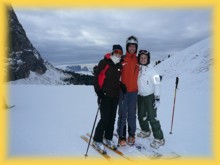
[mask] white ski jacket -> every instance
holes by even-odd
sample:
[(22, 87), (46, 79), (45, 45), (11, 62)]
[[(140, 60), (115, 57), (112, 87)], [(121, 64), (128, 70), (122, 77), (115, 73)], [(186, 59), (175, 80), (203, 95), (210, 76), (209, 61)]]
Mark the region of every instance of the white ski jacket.
[(147, 96), (154, 93), (155, 96), (160, 96), (160, 77), (155, 68), (150, 64), (146, 66), (142, 65), (140, 65), (139, 73), (138, 78), (138, 89), (139, 95), (143, 96)]

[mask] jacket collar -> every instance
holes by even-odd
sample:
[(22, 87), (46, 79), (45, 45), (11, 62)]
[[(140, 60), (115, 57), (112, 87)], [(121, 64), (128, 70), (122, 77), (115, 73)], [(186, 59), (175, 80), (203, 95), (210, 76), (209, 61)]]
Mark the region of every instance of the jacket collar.
[(126, 56), (129, 57), (133, 58), (136, 57), (136, 52), (135, 54), (131, 54), (127, 52), (126, 51)]

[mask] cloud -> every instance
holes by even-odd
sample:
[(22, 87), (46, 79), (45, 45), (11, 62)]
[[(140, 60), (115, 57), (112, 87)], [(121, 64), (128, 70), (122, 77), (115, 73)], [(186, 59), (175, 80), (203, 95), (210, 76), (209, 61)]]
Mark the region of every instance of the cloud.
[(111, 51), (113, 44), (121, 44), (125, 51), (125, 41), (128, 36), (133, 35), (137, 36), (139, 40), (139, 49), (147, 49), (151, 52), (153, 60), (157, 60), (166, 58), (168, 54), (172, 54), (202, 39), (211, 35), (212, 23), (212, 8), (189, 8), (168, 9), (151, 8), (131, 9), (127, 8), (123, 9), (117, 8), (118, 9), (108, 8), (103, 9), (87, 8), (58, 9), (32, 8), (14, 8), (20, 22), (23, 26), (29, 38), (33, 44), (39, 51), (43, 57), (53, 64), (74, 63), (79, 63), (98, 62), (103, 56), (107, 52)]

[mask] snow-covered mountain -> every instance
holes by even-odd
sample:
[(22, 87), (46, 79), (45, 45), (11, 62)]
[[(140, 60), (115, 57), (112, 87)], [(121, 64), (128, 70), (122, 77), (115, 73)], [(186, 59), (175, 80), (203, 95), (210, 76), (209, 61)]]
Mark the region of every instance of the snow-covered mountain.
[(206, 38), (202, 40), (177, 53), (159, 64), (159, 65), (156, 66), (157, 69), (164, 78), (169, 78), (176, 77), (180, 76), (184, 74), (192, 74), (194, 75), (202, 72), (206, 72), (210, 70), (213, 62), (212, 49), (212, 45), (211, 38)]
[(40, 54), (36, 49), (31, 43), (27, 36), (25, 31), (22, 26), (19, 22), (17, 17), (12, 7), (9, 7), (8, 10), (9, 31), (9, 42), (7, 46), (9, 51), (9, 54), (7, 62), (9, 76), (8, 75), (9, 81), (12, 81), (29, 77), (30, 73), (33, 72), (37, 73), (37, 74), (41, 75), (45, 73), (47, 69), (42, 58)]
[(41, 75), (35, 72), (30, 71), (30, 73), (29, 77), (22, 79), (21, 79), (14, 81), (9, 82), (12, 84), (36, 84), (41, 85), (39, 84), (50, 85), (64, 85), (69, 84), (66, 82), (62, 80), (66, 79), (71, 78), (71, 75), (66, 73), (62, 73), (64, 72), (61, 70), (56, 69), (54, 66), (47, 62), (44, 62), (45, 66), (46, 66), (47, 70), (44, 74)]
[[(97, 98), (92, 86), (63, 86), (25, 85), (9, 84), (9, 104), (16, 105), (13, 109), (8, 111), (9, 113), (8, 117), (9, 127), (8, 153), (10, 157), (17, 156), (30, 156), (49, 157), (73, 157), (84, 159), (84, 155), (86, 151), (87, 145), (79, 136), (91, 131), (94, 120), (97, 110)], [(165, 60), (156, 66), (163, 77), (161, 85), (161, 101), (157, 112), (166, 142), (165, 147), (179, 154), (184, 160), (190, 158), (212, 158), (215, 153), (213, 153), (213, 134), (212, 109), (212, 62), (213, 64), (211, 39), (207, 38), (202, 41), (197, 43)], [(139, 162), (147, 159), (133, 147), (121, 147), (118, 149), (128, 155), (137, 157)], [(173, 126), (172, 134), (170, 134), (172, 112), (173, 108), (175, 81), (177, 75), (179, 78), (179, 84), (176, 96), (175, 112)], [(104, 158), (91, 147), (88, 154), (87, 161), (96, 158)], [(119, 157), (107, 149), (108, 154), (117, 161)], [(149, 145), (144, 143), (146, 148), (150, 149)], [(117, 127), (117, 119), (116, 117), (115, 131)], [(154, 137), (150, 136), (149, 141)], [(163, 148), (159, 151), (163, 153)], [(137, 120), (137, 128), (139, 124)], [(117, 144), (117, 139), (114, 139)]]
[(77, 73), (85, 75), (93, 75), (93, 67), (98, 64), (93, 63), (90, 63), (88, 64), (72, 64), (66, 65), (68, 64), (63, 65), (59, 65), (55, 66), (55, 67), (63, 70)]
[(93, 71), (93, 67), (98, 64), (96, 63), (89, 63), (87, 64), (71, 64), (57, 65), (54, 67), (64, 70), (69, 67), (74, 66), (74, 67), (78, 67), (81, 68), (77, 71), (81, 70), (82, 72), (82, 68), (85, 68), (89, 70), (86, 70), (92, 72)]
[(47, 61), (42, 58), (40, 54), (37, 50), (32, 44), (28, 38), (25, 31), (19, 21), (12, 7), (8, 8), (9, 32), (9, 46), (8, 44), (9, 55), (7, 60), (7, 64), (5, 64), (6, 72), (8, 69), (8, 80), (13, 84), (36, 84), (53, 85), (76, 84), (82, 84), (91, 85), (93, 78), (91, 72), (87, 75), (81, 76), (77, 74), (73, 73), (68, 73), (56, 68), (51, 64)]

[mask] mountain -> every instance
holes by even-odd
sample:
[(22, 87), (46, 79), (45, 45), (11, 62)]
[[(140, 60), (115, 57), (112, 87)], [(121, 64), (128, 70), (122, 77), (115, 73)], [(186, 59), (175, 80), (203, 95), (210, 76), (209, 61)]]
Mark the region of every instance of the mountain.
[(181, 76), (185, 74), (190, 74), (195, 75), (199, 73), (210, 71), (210, 69), (213, 63), (213, 59), (212, 52), (211, 53), (212, 47), (211, 39), (212, 38), (208, 37), (196, 43), (177, 53), (169, 58), (168, 58), (156, 66), (157, 69), (164, 78), (169, 78)]
[(85, 75), (93, 75), (93, 68), (96, 64), (97, 66), (97, 63), (88, 63), (86, 64), (70, 64), (56, 65), (55, 67), (63, 70), (69, 72), (73, 72)]
[[(55, 85), (74, 84), (78, 84), (93, 85), (93, 75), (80, 75), (73, 72), (67, 72), (61, 69), (56, 68), (51, 64), (47, 61), (42, 58), (40, 54), (37, 50), (32, 44), (28, 38), (25, 31), (20, 23), (12, 7), (8, 8), (9, 37), (9, 41), (8, 48), (9, 52), (7, 64), (8, 70), (8, 81), (11, 81), (12, 84), (40, 84)], [(89, 70), (85, 68), (79, 68), (82, 70)]]
[(72, 77), (70, 74), (64, 73), (63, 72), (63, 71), (56, 68), (48, 62), (46, 60), (44, 63), (45, 67), (46, 65), (47, 71), (43, 74), (41, 75), (35, 72), (31, 71), (30, 72), (29, 76), (27, 78), (21, 79), (14, 81), (9, 82), (12, 84), (36, 84), (41, 85), (39, 84), (50, 85), (64, 85), (71, 84), (66, 81), (63, 80), (68, 79)]
[(79, 65), (76, 65), (72, 66), (66, 66), (66, 71), (71, 71), (75, 72), (84, 71), (88, 71), (88, 68), (87, 67), (83, 67), (83, 68)]
[(9, 31), (9, 46), (8, 44), (9, 50), (8, 64), (9, 70), (9, 81), (11, 81), (25, 78), (29, 77), (30, 73), (33, 72), (41, 75), (45, 73), (47, 69), (42, 58), (40, 54), (32, 44), (26, 35), (25, 31), (22, 26), (19, 22), (13, 8), (9, 7), (8, 10)]

